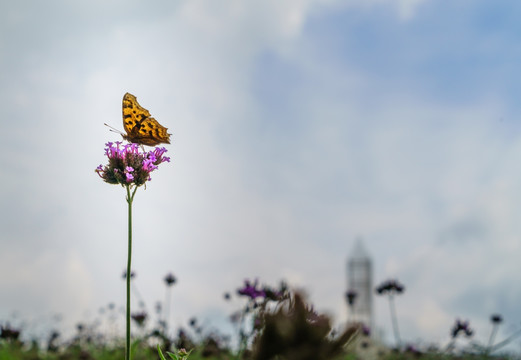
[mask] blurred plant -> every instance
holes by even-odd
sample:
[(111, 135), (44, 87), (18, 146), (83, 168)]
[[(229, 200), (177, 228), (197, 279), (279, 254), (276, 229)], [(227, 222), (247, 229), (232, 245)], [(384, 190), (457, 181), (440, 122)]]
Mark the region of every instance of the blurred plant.
[[(258, 280), (252, 281), (246, 279), (243, 286), (236, 291), (238, 296), (246, 298), (247, 302), (243, 309), (231, 315), (231, 322), (236, 325), (238, 331), (239, 343), (239, 357), (243, 354), (254, 335), (257, 334), (261, 326), (260, 319), (270, 303), (276, 304), (289, 296), (289, 292), (286, 284), (281, 282), (278, 289), (274, 289), (266, 285), (260, 286)], [(246, 327), (244, 322), (248, 318), (252, 320), (251, 325)], [(229, 301), (231, 296), (227, 292), (224, 299)]]
[(349, 313), (351, 317), (351, 319), (350, 320), (354, 322), (356, 320), (355, 318), (354, 305), (358, 294), (356, 294), (358, 293), (354, 290), (351, 289), (347, 291), (345, 295), (346, 301), (349, 308)]
[(266, 293), (263, 289), (257, 288), (258, 286), (258, 280), (256, 279), (252, 284), (249, 280), (245, 280), (245, 283), (243, 287), (238, 289), (237, 292), (240, 295), (248, 297), (252, 300), (254, 300), (257, 298), (261, 298), (265, 297)]
[(486, 349), (486, 354), (489, 354), (493, 352), (498, 350), (504, 346), (508, 344), (521, 335), (521, 329), (519, 329), (511, 334), (511, 335), (504, 340), (498, 343), (494, 343), (495, 338), (499, 326), (503, 321), (503, 317), (498, 314), (493, 314), (490, 318), (493, 327), (492, 330), (488, 345)]
[[(146, 305), (144, 299), (139, 290), (136, 284), (137, 273), (135, 271), (131, 271), (130, 274), (131, 290), (131, 294), (133, 294), (137, 300), (139, 307), (143, 310), (141, 311), (146, 311)], [(127, 272), (128, 271), (124, 270), (122, 275), (122, 279), (126, 281), (127, 277)]]
[(447, 346), (446, 351), (447, 352), (451, 352), (455, 347), (456, 340), (460, 334), (468, 338), (472, 337), (474, 333), (474, 331), (470, 328), (469, 323), (468, 321), (463, 321), (457, 318), (453, 326), (450, 331), (451, 339), (451, 340)]
[(493, 314), (490, 319), (492, 324), (492, 329), (487, 348), (487, 352), (490, 352), (494, 343), (495, 337), (500, 324), (502, 323), (503, 319), (501, 315), (497, 314)]
[[(110, 184), (119, 184), (126, 188), (126, 199), (128, 206), (128, 248), (127, 267), (126, 274), (132, 274), (131, 269), (132, 239), (132, 205), (137, 188), (146, 184), (146, 182), (151, 180), (150, 173), (157, 169), (159, 164), (170, 161), (169, 157), (163, 155), (168, 151), (164, 148), (156, 148), (152, 151), (145, 152), (140, 150), (139, 145), (134, 143), (122, 145), (122, 142), (107, 142), (105, 150), (105, 154), (108, 159), (108, 164), (104, 166), (99, 164), (95, 171), (104, 181)], [(126, 301), (126, 345), (125, 360), (131, 360), (131, 335), (130, 330), (131, 324), (130, 299), (131, 287), (131, 275), (126, 277), (127, 292)]]
[(47, 344), (47, 351), (52, 352), (57, 352), (59, 348), (58, 341), (60, 334), (58, 331), (55, 330), (50, 333)]
[(382, 282), (376, 289), (377, 295), (388, 295), (390, 307), (391, 318), (393, 326), (393, 330), (395, 338), (397, 348), (401, 348), (401, 341), (399, 333), (396, 311), (394, 301), (394, 296), (403, 293), (406, 288), (400, 283), (396, 280), (393, 279)]
[[(192, 350), (188, 351), (188, 352), (183, 348), (181, 348), (173, 353), (171, 352), (166, 352), (166, 354), (171, 358), (169, 359), (180, 360), (187, 360)], [(158, 353), (160, 357), (161, 360), (166, 360), (165, 356), (163, 354), (159, 345), (157, 347)]]
[(468, 321), (462, 321), (458, 319), (456, 319), (456, 321), (454, 325), (451, 330), (451, 336), (454, 340), (461, 333), (467, 337), (471, 337), (474, 333), (472, 329), (470, 328), (469, 323)]
[[(127, 279), (127, 270), (124, 270), (122, 274), (122, 279), (125, 280)], [(130, 275), (131, 280), (135, 278), (136, 274), (133, 270), (132, 272), (131, 270)]]
[(163, 279), (166, 286), (165, 299), (164, 309), (165, 309), (163, 321), (164, 329), (165, 332), (169, 331), (168, 330), (168, 323), (170, 315), (171, 292), (173, 290), (171, 290), (173, 286), (177, 281), (176, 277), (171, 273), (168, 273)]
[(20, 329), (17, 329), (13, 327), (12, 328), (8, 322), (6, 325), (4, 325), (0, 326), (0, 339), (7, 340), (5, 341), (15, 342), (19, 341), (19, 338), (21, 333)]
[(136, 312), (131, 315), (132, 320), (134, 320), (138, 327), (143, 328), (144, 326), (148, 316), (146, 312), (144, 311), (139, 311), (141, 312)]
[(287, 297), (281, 301), (275, 312), (267, 311), (261, 314), (260, 322), (261, 324), (259, 334), (253, 344), (253, 360), (269, 360), (273, 359), (296, 360), (333, 360), (343, 353), (345, 345), (354, 337), (358, 330), (357, 326), (348, 327), (339, 337), (331, 338), (331, 325), (328, 317), (316, 313), (313, 308), (305, 304), (302, 294), (297, 293), (293, 296)]

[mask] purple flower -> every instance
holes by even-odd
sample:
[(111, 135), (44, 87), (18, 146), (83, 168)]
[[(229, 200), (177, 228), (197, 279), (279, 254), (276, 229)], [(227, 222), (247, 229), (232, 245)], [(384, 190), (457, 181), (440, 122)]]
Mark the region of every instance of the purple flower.
[(105, 150), (105, 154), (108, 159), (108, 164), (104, 166), (99, 164), (95, 171), (105, 182), (112, 184), (121, 184), (122, 186), (131, 185), (140, 186), (151, 180), (150, 173), (158, 168), (158, 165), (164, 162), (170, 162), (170, 158), (163, 155), (168, 151), (164, 148), (156, 148), (148, 152), (142, 151), (138, 144), (133, 143), (129, 144), (123, 144), (120, 142), (107, 142)]
[(132, 167), (128, 166), (125, 169), (126, 180), (128, 184), (129, 183), (133, 181), (131, 180), (134, 180), (134, 175), (133, 177), (132, 172), (135, 170)]
[(245, 280), (245, 284), (243, 288), (238, 289), (237, 292), (240, 295), (246, 296), (250, 298), (251, 299), (255, 299), (259, 297), (265, 297), (266, 295), (265, 291), (257, 288), (258, 284), (258, 280), (257, 280), (252, 284), (249, 280)]

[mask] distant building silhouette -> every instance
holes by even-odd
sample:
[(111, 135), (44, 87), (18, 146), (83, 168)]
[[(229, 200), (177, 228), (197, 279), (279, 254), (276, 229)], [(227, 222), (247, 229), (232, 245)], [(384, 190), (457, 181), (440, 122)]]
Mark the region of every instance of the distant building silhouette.
[(349, 306), (349, 321), (361, 322), (373, 330), (373, 275), (372, 262), (361, 238), (357, 238), (354, 247), (348, 259), (347, 267), (348, 283), (348, 291), (353, 291), (357, 294), (352, 305)]

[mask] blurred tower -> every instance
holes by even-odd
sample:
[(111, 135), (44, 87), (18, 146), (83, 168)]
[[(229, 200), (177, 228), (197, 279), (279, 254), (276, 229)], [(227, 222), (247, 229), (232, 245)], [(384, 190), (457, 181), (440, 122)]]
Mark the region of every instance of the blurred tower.
[(349, 317), (351, 321), (361, 322), (372, 329), (373, 327), (373, 295), (372, 262), (364, 246), (361, 238), (358, 238), (348, 260), (347, 268), (348, 274), (348, 290), (356, 292), (356, 298), (352, 306), (348, 309), (350, 312)]

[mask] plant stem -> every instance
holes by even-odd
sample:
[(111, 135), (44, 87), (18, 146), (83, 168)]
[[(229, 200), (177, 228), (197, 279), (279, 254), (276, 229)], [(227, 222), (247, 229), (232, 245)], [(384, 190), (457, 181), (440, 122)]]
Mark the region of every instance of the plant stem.
[(130, 190), (130, 185), (126, 185), (127, 195), (126, 199), (128, 204), (128, 256), (127, 261), (126, 284), (126, 341), (125, 356), (125, 360), (131, 360), (131, 331), (130, 333), (131, 323), (130, 297), (131, 289), (131, 266), (132, 244), (132, 204), (133, 200), (137, 187), (135, 187), (131, 195)]
[(521, 329), (519, 329), (506, 339), (494, 345), (491, 349), (491, 351), (494, 351), (509, 343), (514, 339), (520, 335), (521, 335)]
[(394, 302), (394, 298), (392, 294), (389, 294), (389, 300), (390, 306), (391, 318), (393, 325), (394, 334), (397, 347), (400, 348), (401, 344), (400, 336), (399, 335), (398, 324), (397, 320), (395, 307)]
[(169, 286), (167, 286), (165, 298), (165, 305), (164, 320), (165, 334), (167, 333), (168, 329), (168, 324), (170, 317), (170, 311), (171, 291), (171, 287)]
[(494, 342), (495, 336), (497, 332), (498, 328), (497, 324), (493, 324), (493, 328), (490, 336), (487, 348), (487, 352), (491, 352), (490, 351)]

